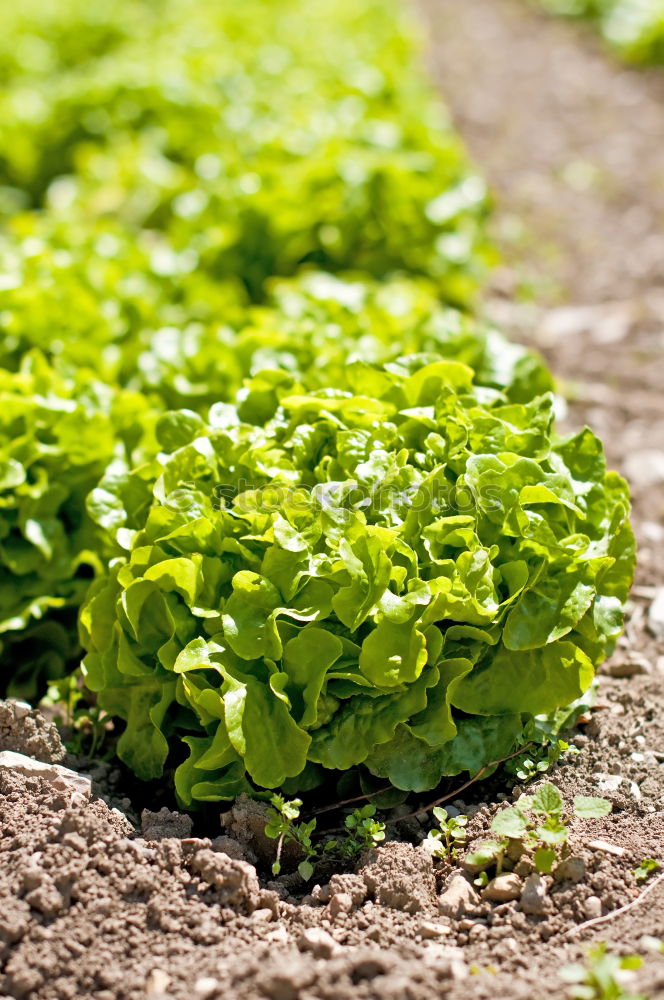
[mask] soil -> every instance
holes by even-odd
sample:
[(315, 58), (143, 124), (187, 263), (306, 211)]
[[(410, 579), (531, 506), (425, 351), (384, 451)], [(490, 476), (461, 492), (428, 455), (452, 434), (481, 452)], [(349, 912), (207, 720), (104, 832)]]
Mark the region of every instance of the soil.
[[(550, 774), (568, 802), (574, 794), (602, 795), (614, 804), (607, 818), (571, 822), (569, 862), (523, 895), (525, 868), (509, 875), (503, 901), (480, 897), (471, 877), (456, 865), (433, 861), (421, 844), (432, 820), (394, 809), (385, 845), (359, 859), (354, 869), (305, 886), (297, 874), (271, 878), (274, 843), (263, 838), (264, 806), (244, 800), (193, 828), (190, 818), (170, 811), (150, 787), (139, 794), (108, 763), (66, 758), (54, 727), (21, 704), (0, 702), (0, 750), (21, 752), (50, 764), (74, 766), (92, 777), (92, 796), (63, 781), (61, 770), (31, 777), (0, 766), (0, 1000), (145, 1000), (318, 1000), (423, 998), (561, 1000), (568, 995), (559, 970), (600, 940), (619, 954), (642, 954), (646, 961), (629, 988), (650, 998), (664, 997), (664, 957), (649, 950), (644, 935), (664, 939), (664, 880), (638, 883), (633, 871), (645, 857), (664, 861), (664, 626), (651, 608), (664, 584), (664, 395), (664, 177), (664, 75), (628, 72), (606, 55), (585, 28), (548, 19), (516, 0), (419, 0), (430, 43), (431, 65), (476, 160), (496, 192), (495, 234), (507, 262), (494, 281), (483, 308), (518, 337), (542, 348), (560, 378), (570, 428), (586, 420), (604, 437), (611, 463), (627, 473), (633, 485), (640, 561), (626, 635), (603, 672), (597, 702), (569, 737), (579, 753), (565, 755)], [(524, 790), (501, 772), (453, 801), (452, 807), (469, 815), (469, 844), (486, 838), (494, 812)]]

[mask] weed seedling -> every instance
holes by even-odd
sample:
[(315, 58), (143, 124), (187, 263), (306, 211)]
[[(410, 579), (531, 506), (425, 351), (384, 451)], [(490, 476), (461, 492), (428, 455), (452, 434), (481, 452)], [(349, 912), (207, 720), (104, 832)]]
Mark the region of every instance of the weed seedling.
[(603, 817), (611, 813), (611, 803), (602, 798), (579, 796), (574, 797), (572, 810), (567, 813), (560, 791), (551, 783), (546, 783), (533, 795), (522, 795), (516, 805), (502, 810), (494, 818), (491, 828), (497, 839), (483, 843), (465, 857), (465, 862), (481, 873), (494, 866), (497, 874), (501, 873), (506, 856), (514, 858), (526, 853), (530, 855), (537, 870), (541, 873), (550, 873), (566, 847), (568, 836), (568, 819), (572, 816), (583, 818)]
[(661, 864), (657, 860), (651, 859), (644, 859), (632, 873), (634, 876), (637, 882), (645, 882), (651, 875), (660, 870)]
[(464, 815), (450, 816), (443, 807), (434, 807), (433, 814), (439, 825), (430, 831), (423, 844), (433, 857), (443, 860), (456, 860), (461, 849), (465, 846), (467, 834), (465, 828), (469, 819)]
[(577, 964), (568, 965), (561, 970), (561, 977), (571, 985), (569, 994), (570, 1000), (646, 1000), (642, 995), (629, 993), (625, 989), (635, 970), (641, 967), (642, 959), (638, 956), (621, 957), (607, 952), (605, 943), (601, 943), (589, 951), (587, 965)]
[(378, 846), (385, 838), (385, 824), (375, 819), (376, 808), (372, 805), (367, 805), (362, 808), (355, 809), (345, 820), (346, 836), (339, 842), (329, 842), (326, 846), (326, 851), (335, 849), (342, 858), (347, 861), (352, 860), (365, 850)]
[(67, 749), (78, 756), (94, 757), (100, 755), (107, 757), (111, 754), (111, 748), (106, 745), (108, 736), (113, 727), (111, 716), (97, 705), (90, 703), (89, 695), (82, 691), (78, 676), (74, 675), (51, 682), (41, 704), (50, 706), (55, 712), (54, 718), (58, 725), (68, 727), (69, 737), (65, 742)]
[(302, 801), (298, 799), (288, 801), (276, 794), (271, 797), (271, 806), (264, 832), (269, 838), (277, 840), (276, 859), (272, 866), (272, 875), (278, 875), (281, 871), (281, 855), (284, 844), (291, 843), (296, 844), (305, 857), (298, 865), (298, 870), (302, 878), (307, 882), (314, 874), (314, 863), (318, 856), (318, 850), (313, 846), (311, 837), (316, 826), (316, 819), (300, 823), (294, 822), (299, 818)]
[(344, 821), (345, 836), (338, 840), (329, 840), (319, 845), (314, 845), (312, 839), (316, 826), (316, 820), (298, 823), (302, 801), (298, 799), (288, 801), (276, 794), (271, 797), (271, 807), (264, 833), (269, 837), (277, 840), (276, 859), (272, 866), (272, 873), (277, 876), (281, 871), (281, 856), (284, 844), (294, 843), (304, 857), (298, 866), (298, 872), (305, 881), (310, 881), (322, 854), (332, 853), (345, 863), (352, 861), (364, 850), (375, 847), (385, 839), (385, 824), (375, 819), (376, 806), (369, 805), (354, 810)]
[(527, 752), (512, 759), (505, 764), (505, 770), (524, 784), (536, 778), (540, 777), (545, 773), (565, 754), (575, 754), (579, 752), (577, 748), (562, 740), (558, 740), (541, 747), (536, 747)]

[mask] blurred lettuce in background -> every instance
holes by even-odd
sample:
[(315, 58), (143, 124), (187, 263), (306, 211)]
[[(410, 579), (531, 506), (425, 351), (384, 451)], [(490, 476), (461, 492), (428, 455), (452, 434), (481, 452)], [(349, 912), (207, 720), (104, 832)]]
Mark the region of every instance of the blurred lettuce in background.
[(537, 0), (541, 5), (554, 13), (574, 17), (588, 17), (598, 22), (603, 36), (612, 45), (629, 61), (639, 64), (664, 64), (664, 0)]
[(7, 211), (43, 207), (72, 226), (97, 218), (120, 220), (129, 233), (151, 230), (163, 233), (171, 252), (218, 280), (232, 273), (259, 299), (267, 276), (291, 274), (304, 263), (331, 270), (352, 267), (379, 277), (395, 269), (430, 275), (448, 300), (465, 304), (478, 284), (487, 254), (482, 224), (487, 196), (430, 85), (414, 65), (412, 25), (395, 2), (316, 0), (249, 0), (239, 9), (205, 0), (122, 0), (104, 14), (92, 15), (80, 4), (63, 0), (47, 8), (46, 25), (41, 22), (38, 3), (11, 13), (0, 53), (4, 85), (0, 98), (0, 199)]

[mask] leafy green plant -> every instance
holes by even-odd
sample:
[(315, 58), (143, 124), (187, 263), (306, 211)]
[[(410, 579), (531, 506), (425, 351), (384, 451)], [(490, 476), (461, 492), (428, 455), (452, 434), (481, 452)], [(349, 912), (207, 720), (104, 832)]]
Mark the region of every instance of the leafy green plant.
[(90, 702), (89, 694), (82, 686), (80, 675), (76, 673), (70, 673), (65, 676), (50, 683), (41, 704), (50, 709), (53, 719), (60, 728), (67, 750), (79, 756), (97, 757), (112, 755), (112, 749), (108, 741), (109, 731), (113, 725), (106, 712), (97, 705)]
[(433, 814), (438, 823), (438, 827), (430, 830), (424, 842), (425, 848), (437, 859), (452, 861), (457, 859), (466, 842), (467, 837), (466, 828), (468, 818), (464, 815), (449, 816), (447, 811), (442, 807), (434, 807)]
[(174, 741), (183, 738), (191, 755), (177, 770), (176, 788), (182, 804), (232, 797), (253, 788), (277, 788), (292, 777), (304, 788), (358, 764), (405, 791), (433, 788), (443, 776), (478, 769), (508, 754), (530, 718), (568, 704), (585, 691), (622, 624), (621, 606), (631, 580), (633, 553), (625, 483), (606, 469), (600, 444), (588, 430), (559, 441), (552, 431), (552, 400), (547, 395), (519, 405), (473, 384), (473, 371), (458, 362), (425, 363), (411, 356), (384, 367), (349, 363), (337, 385), (309, 393), (295, 377), (276, 371), (259, 372), (247, 384), (236, 406), (215, 407), (208, 423), (187, 412), (167, 414), (156, 426), (162, 450), (156, 460), (104, 485), (102, 498), (93, 493), (95, 508), (117, 526), (126, 552), (93, 587), (81, 617), (85, 677), (102, 707), (127, 723), (118, 745), (120, 756), (144, 779), (160, 775)]
[(231, 274), (223, 280), (175, 266), (164, 275), (157, 266), (165, 247), (153, 238), (138, 240), (117, 225), (77, 225), (21, 215), (0, 241), (0, 265), (7, 286), (2, 293), (0, 363), (15, 371), (28, 350), (36, 347), (57, 371), (70, 378), (82, 370), (112, 387), (117, 384), (149, 399), (155, 410), (188, 408), (205, 417), (213, 403), (233, 401), (244, 380), (261, 368), (284, 370), (303, 378), (310, 390), (338, 383), (348, 361), (391, 363), (403, 354), (420, 354), (460, 361), (473, 367), (476, 383), (500, 389), (514, 402), (523, 402), (551, 389), (552, 379), (541, 359), (467, 315), (442, 305), (436, 281), (399, 277), (378, 282), (365, 275), (336, 276), (306, 269), (290, 280), (271, 279), (262, 305), (248, 305)]
[(371, 805), (356, 809), (344, 819), (344, 835), (338, 839), (328, 839), (316, 845), (311, 841), (317, 825), (316, 819), (298, 823), (302, 801), (298, 799), (288, 801), (279, 795), (271, 795), (271, 805), (265, 830), (267, 836), (278, 841), (276, 859), (272, 867), (272, 874), (280, 875), (282, 849), (285, 844), (294, 844), (298, 854), (304, 855), (298, 866), (298, 872), (306, 882), (313, 877), (316, 865), (323, 854), (331, 854), (344, 863), (352, 862), (365, 850), (377, 847), (385, 838), (385, 824), (375, 819), (376, 808)]
[(334, 849), (342, 859), (349, 861), (355, 859), (364, 851), (377, 847), (385, 838), (385, 823), (375, 819), (376, 807), (370, 804), (354, 810), (344, 821), (345, 834), (341, 840), (334, 843), (334, 847), (327, 848)]
[(128, 457), (146, 431), (148, 409), (141, 399), (123, 390), (110, 390), (81, 374), (68, 378), (53, 369), (37, 350), (26, 353), (17, 372), (0, 371), (0, 692), (34, 701), (44, 694), (50, 682), (68, 675), (81, 655), (75, 638), (76, 614), (92, 577), (105, 567), (109, 550), (105, 549), (106, 535), (88, 514), (87, 496), (115, 456)]
[(587, 965), (574, 964), (564, 967), (561, 972), (561, 977), (567, 982), (571, 984), (569, 994), (570, 1000), (647, 1000), (643, 995), (630, 993), (626, 988), (632, 978), (633, 972), (641, 967), (642, 959), (638, 956), (620, 956), (609, 953), (603, 942), (589, 950)]
[(142, 778), (154, 778), (173, 765), (178, 800), (186, 807), (267, 788), (308, 789), (355, 765), (407, 791), (434, 787), (442, 776), (477, 770), (509, 753), (536, 719), (578, 699), (619, 632), (634, 559), (626, 485), (606, 470), (601, 446), (589, 431), (560, 441), (552, 428), (551, 378), (540, 360), (439, 302), (469, 306), (491, 254), (485, 232), (486, 191), (414, 63), (410, 22), (386, 0), (247, 0), (242, 9), (210, 0), (163, 0), (156, 6), (120, 0), (91, 21), (81, 0), (63, 0), (42, 16), (38, 0), (27, 0), (12, 11), (0, 42), (0, 211), (9, 219), (0, 236), (3, 416), (0, 422), (0, 627), (3, 637), (0, 683), (36, 698), (78, 661), (73, 622), (79, 607), (86, 680), (119, 733), (118, 753)]
[(660, 0), (537, 0), (541, 5), (554, 13), (566, 16), (590, 18), (597, 23), (604, 38), (611, 45), (629, 62), (640, 64), (664, 64), (664, 3)]
[(314, 864), (318, 857), (318, 850), (314, 846), (311, 838), (316, 826), (316, 820), (298, 823), (302, 801), (298, 799), (288, 801), (279, 795), (271, 795), (271, 806), (264, 832), (269, 838), (277, 840), (276, 859), (272, 866), (272, 875), (278, 875), (281, 871), (281, 855), (284, 844), (293, 844), (304, 857), (298, 864), (298, 870), (302, 878), (307, 882), (314, 874)]
[(643, 859), (632, 873), (638, 883), (647, 881), (650, 876), (660, 870), (661, 867), (661, 863), (654, 859)]
[[(18, 208), (42, 208), (77, 225), (114, 215), (130, 233), (163, 233), (165, 248), (159, 267), (181, 266), (213, 276), (235, 275), (254, 298), (262, 298), (265, 280), (276, 274), (290, 275), (305, 262), (330, 271), (351, 268), (381, 277), (395, 270), (432, 275), (449, 301), (467, 302), (484, 270), (486, 197), (485, 184), (471, 171), (461, 142), (440, 113), (429, 82), (417, 68), (412, 25), (396, 3), (373, 0), (279, 0), (245, 0), (242, 16), (231, 6), (208, 0), (160, 0), (158, 17), (134, 0), (117, 0), (102, 32), (70, 2), (64, 4), (51, 40), (31, 6), (16, 9), (3, 35), (6, 64), (0, 103), (0, 182), (5, 199)], [(41, 59), (16, 66), (10, 55), (33, 30), (57, 69), (45, 75)], [(20, 109), (35, 91), (42, 95), (38, 115), (25, 115)], [(80, 57), (66, 57), (59, 49), (71, 50), (70, 36), (79, 37)], [(310, 46), (313, 37), (326, 37), (325, 47)], [(89, 37), (90, 58), (81, 58)], [(135, 34), (125, 26), (139, 24)]]
[[(48, 6), (29, 0), (7, 13), (0, 42), (0, 272), (0, 362), (33, 403), (33, 426), (14, 429), (13, 403), (0, 444), (12, 460), (15, 429), (19, 449), (34, 445), (27, 483), (1, 489), (0, 563), (6, 578), (0, 598), (0, 689), (37, 701), (51, 681), (68, 675), (80, 660), (75, 620), (89, 581), (117, 550), (106, 549), (88, 515), (85, 498), (105, 469), (134, 468), (148, 413), (184, 407), (206, 418), (211, 404), (233, 402), (245, 379), (263, 368), (295, 372), (309, 389), (335, 385), (349, 358), (389, 364), (402, 350), (453, 357), (474, 365), (478, 383), (503, 388), (514, 402), (552, 387), (541, 361), (439, 303), (468, 305), (491, 256), (485, 235), (486, 191), (415, 62), (416, 41), (398, 5), (370, 0), (323, 0), (319, 2), (246, 0), (243, 14), (210, 0), (119, 1), (90, 16), (81, 0), (61, 0)], [(52, 370), (48, 391), (27, 391), (23, 375), (35, 348)], [(90, 506), (100, 527), (117, 529), (117, 514), (98, 490)], [(82, 431), (75, 447), (63, 439), (77, 420)], [(326, 36), (324, 52), (308, 44), (314, 36)], [(274, 276), (301, 276), (278, 285)]]
[(531, 857), (538, 872), (549, 874), (559, 859), (568, 839), (570, 817), (597, 818), (610, 814), (612, 806), (607, 799), (575, 795), (571, 810), (567, 810), (559, 790), (550, 782), (540, 787), (534, 795), (522, 795), (514, 806), (500, 810), (493, 819), (491, 829), (496, 836), (496, 840), (486, 841), (465, 856), (465, 863), (477, 871), (495, 867), (497, 875), (502, 871), (506, 856), (519, 857), (525, 854)]
[(535, 747), (512, 759), (505, 764), (505, 770), (521, 782), (526, 783), (545, 774), (562, 756), (568, 753), (578, 753), (578, 749), (570, 745), (565, 741), (559, 739), (539, 747)]

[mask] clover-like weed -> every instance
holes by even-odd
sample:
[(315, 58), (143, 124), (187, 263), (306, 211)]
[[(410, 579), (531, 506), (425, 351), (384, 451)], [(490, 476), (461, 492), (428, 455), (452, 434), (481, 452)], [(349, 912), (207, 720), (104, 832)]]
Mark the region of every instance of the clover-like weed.
[(537, 871), (545, 874), (550, 873), (566, 848), (569, 830), (568, 823), (572, 816), (580, 818), (596, 818), (608, 815), (612, 808), (611, 803), (601, 797), (575, 796), (571, 810), (566, 809), (561, 793), (553, 783), (545, 783), (534, 795), (522, 795), (515, 805), (502, 810), (494, 817), (491, 828), (497, 839), (482, 843), (465, 857), (465, 862), (479, 873), (495, 866), (497, 875), (502, 871), (506, 855), (513, 859), (525, 854), (530, 855)]
[(465, 815), (450, 816), (444, 807), (434, 807), (433, 814), (439, 825), (428, 833), (424, 843), (425, 848), (436, 858), (442, 860), (456, 860), (460, 851), (465, 846), (467, 836), (466, 827), (468, 820)]

